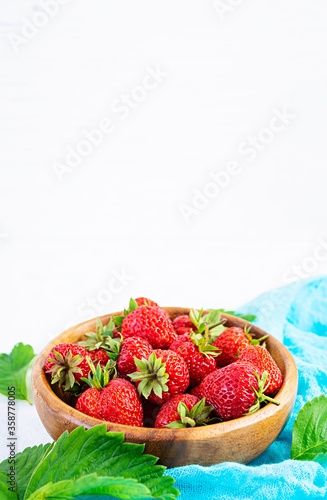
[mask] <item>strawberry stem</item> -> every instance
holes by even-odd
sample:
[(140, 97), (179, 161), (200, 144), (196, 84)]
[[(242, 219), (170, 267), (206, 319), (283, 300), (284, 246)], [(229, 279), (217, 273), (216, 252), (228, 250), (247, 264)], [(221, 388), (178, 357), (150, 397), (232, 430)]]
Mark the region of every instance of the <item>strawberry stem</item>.
[(162, 363), (162, 358), (157, 358), (156, 353), (152, 352), (148, 359), (142, 358), (141, 360), (134, 356), (134, 361), (138, 371), (135, 372), (129, 375), (133, 382), (139, 381), (137, 388), (139, 395), (143, 395), (147, 400), (152, 391), (160, 398), (162, 397), (162, 392), (167, 392), (168, 390), (167, 382), (169, 381), (169, 376), (166, 372), (166, 363)]
[(176, 428), (189, 427), (193, 427), (207, 424), (209, 415), (213, 411), (213, 407), (209, 406), (205, 406), (205, 397), (199, 401), (189, 410), (185, 403), (182, 401), (179, 402), (177, 409), (177, 411), (180, 417), (180, 420), (169, 423), (164, 427)]
[(257, 390), (253, 388), (257, 398), (255, 402), (251, 407), (247, 413), (244, 415), (249, 415), (255, 412), (260, 409), (260, 403), (267, 401), (280, 406), (280, 402), (279, 402), (274, 399), (269, 397), (264, 394), (265, 390), (268, 388), (269, 384), (265, 385), (269, 374), (267, 371), (264, 371), (260, 379), (259, 374), (255, 371), (254, 373), (257, 379), (258, 383), (258, 392)]
[(279, 404), (281, 403), (276, 400), (272, 398), (269, 398), (271, 397), (265, 395), (265, 400), (266, 400), (277, 405), (281, 405)]

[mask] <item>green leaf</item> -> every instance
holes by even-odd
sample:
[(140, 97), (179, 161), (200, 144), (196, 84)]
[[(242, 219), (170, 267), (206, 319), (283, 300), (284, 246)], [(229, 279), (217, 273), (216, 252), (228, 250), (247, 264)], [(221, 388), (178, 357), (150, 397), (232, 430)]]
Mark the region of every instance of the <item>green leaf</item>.
[(202, 315), (203, 309), (202, 309), (199, 311), (195, 309), (191, 309), (189, 315), (190, 319), (197, 329), (199, 329), (200, 324)]
[(6, 396), (8, 395), (8, 387), (15, 387), (15, 398), (21, 400), (26, 400), (31, 404), (28, 398), (27, 375), (31, 363), (35, 356), (33, 349), (30, 345), (26, 345), (20, 343), (15, 345), (10, 354), (0, 354), (0, 393)]
[(138, 306), (137, 302), (133, 299), (131, 297), (129, 304), (129, 312), (131, 312), (138, 308)]
[(77, 428), (69, 434), (65, 432), (58, 440), (51, 451), (37, 467), (34, 472), (25, 493), (24, 500), (28, 499), (31, 494), (49, 483), (70, 480), (77, 480), (82, 477), (96, 472), (98, 476), (122, 477), (126, 479), (136, 479), (148, 488), (152, 497), (168, 499), (174, 499), (178, 494), (178, 490), (172, 487), (174, 480), (168, 476), (163, 476), (166, 467), (155, 465), (158, 459), (150, 455), (143, 455), (144, 445), (124, 443), (124, 433), (111, 433), (106, 431), (106, 425), (102, 424), (86, 430), (82, 427)]
[(202, 317), (202, 321), (203, 321), (209, 324), (213, 324), (219, 322), (221, 318), (221, 310), (211, 310), (210, 312)]
[(245, 320), (249, 322), (253, 322), (256, 318), (257, 320), (257, 316), (252, 314), (240, 314), (233, 311), (222, 310), (222, 312), (224, 312), (227, 314), (229, 314), (240, 318)]
[(256, 320), (257, 318), (257, 316), (252, 314), (244, 314), (246, 315), (241, 314), (237, 314), (235, 313), (234, 315), (249, 322), (252, 322)]
[(325, 461), (327, 457), (327, 396), (322, 393), (319, 397), (315, 397), (312, 401), (307, 402), (300, 411), (297, 418), (294, 423), (292, 440), (291, 455), (291, 459), (302, 460), (314, 460)]
[(115, 316), (113, 319), (114, 323), (119, 327), (121, 327), (123, 322), (124, 317), (122, 316)]
[[(18, 498), (15, 485), (11, 485), (11, 484), (7, 482), (10, 481), (10, 478), (6, 472), (0, 469), (0, 497), (1, 499), (12, 500), (18, 500)], [(13, 492), (12, 490), (13, 487)]]
[(53, 445), (47, 444), (45, 445), (35, 446), (31, 448), (29, 447), (22, 452), (15, 455), (15, 463), (10, 462), (8, 459), (0, 463), (0, 473), (8, 475), (10, 471), (10, 467), (15, 466), (15, 478), (18, 492), (19, 492), (18, 496), (19, 500), (23, 499), (28, 483), (34, 470), (45, 456), (51, 449)]
[(182, 423), (184, 422), (178, 421), (172, 421), (174, 422), (170, 422), (170, 423), (165, 425), (164, 427), (173, 428), (185, 428), (185, 424)]
[(221, 309), (216, 310), (212, 309), (207, 309), (212, 312), (217, 311), (235, 316), (245, 320), (249, 322), (253, 322), (256, 318), (257, 320), (257, 316), (252, 314), (241, 314), (234, 312), (236, 311)]
[(104, 328), (102, 322), (99, 317), (97, 317), (96, 322), (96, 329), (98, 334), (101, 335), (103, 334), (104, 330)]
[(210, 330), (210, 337), (214, 339), (218, 338), (218, 337), (221, 333), (227, 329), (228, 328), (222, 325), (219, 325), (211, 329)]
[(54, 483), (49, 483), (37, 490), (28, 497), (28, 500), (59, 499), (67, 500), (74, 499), (80, 495), (109, 495), (118, 499), (143, 498), (151, 497), (150, 493), (147, 487), (133, 479), (129, 479), (110, 477), (99, 477), (95, 474), (89, 474), (77, 480), (65, 480)]

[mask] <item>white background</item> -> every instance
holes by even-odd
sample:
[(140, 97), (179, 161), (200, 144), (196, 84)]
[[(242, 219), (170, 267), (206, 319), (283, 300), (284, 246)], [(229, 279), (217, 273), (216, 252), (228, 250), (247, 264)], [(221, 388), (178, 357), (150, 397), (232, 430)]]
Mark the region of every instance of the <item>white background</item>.
[[(34, 0), (1, 0), (0, 125), (1, 156), (0, 251), (2, 351), (9, 352), (17, 341), (30, 342), (37, 351), (68, 326), (126, 306), (130, 297), (147, 296), (164, 305), (235, 308), (266, 290), (305, 276), (327, 272), (327, 251), (321, 251), (321, 237), (327, 243), (326, 213), (327, 7), (325, 1), (277, 0), (223, 0), (215, 6), (211, 0), (117, 0), (69, 1), (25, 42), (17, 43), (27, 22), (35, 24), (41, 3)], [(54, 171), (54, 162), (65, 163), (66, 147), (74, 148), (84, 139), (83, 131), (96, 128), (104, 117), (114, 120), (114, 131), (60, 182)], [(200, 210), (186, 221), (181, 212), (181, 204), (193, 206), (195, 189), (202, 191), (211, 180), (209, 172), (223, 170), (233, 159), (240, 162), (239, 172)], [(277, 109), (292, 114), (291, 122), (249, 161), (237, 148), (268, 126)], [(124, 119), (110, 108), (114, 101), (136, 91), (151, 66), (168, 74)], [(32, 409), (22, 402), (19, 447), (49, 441)], [(114, 275), (123, 271), (129, 278), (111, 295)]]

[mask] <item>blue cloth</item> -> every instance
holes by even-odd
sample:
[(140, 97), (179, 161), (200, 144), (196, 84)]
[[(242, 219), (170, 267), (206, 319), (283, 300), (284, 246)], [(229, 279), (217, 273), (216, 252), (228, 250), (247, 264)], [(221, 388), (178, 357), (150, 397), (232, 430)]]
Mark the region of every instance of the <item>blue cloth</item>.
[(263, 294), (237, 311), (241, 313), (253, 313), (257, 315), (255, 323), (282, 342), (292, 353), (299, 371), (299, 384), (295, 407), (285, 428), (272, 445), (259, 457), (248, 465), (227, 462), (209, 467), (195, 465), (170, 469), (166, 472), (177, 480), (175, 485), (181, 493), (180, 500), (230, 500), (241, 499), (270, 500), (327, 498), (327, 466), (315, 462), (290, 460), (290, 455), (293, 425), (300, 409), (308, 400), (327, 392), (327, 277), (303, 280)]

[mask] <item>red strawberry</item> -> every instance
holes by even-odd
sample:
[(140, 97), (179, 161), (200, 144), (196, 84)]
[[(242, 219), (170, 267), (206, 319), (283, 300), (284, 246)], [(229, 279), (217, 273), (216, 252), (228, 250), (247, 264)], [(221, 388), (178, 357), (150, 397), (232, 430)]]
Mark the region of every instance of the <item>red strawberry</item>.
[(45, 372), (51, 374), (51, 383), (53, 384), (59, 381), (59, 386), (65, 385), (65, 390), (72, 388), (75, 382), (79, 383), (82, 377), (87, 377), (90, 371), (90, 367), (86, 359), (87, 354), (88, 354), (85, 348), (79, 345), (70, 343), (61, 343), (52, 348), (45, 362)]
[(171, 397), (172, 398), (162, 405), (155, 422), (155, 427), (160, 428), (165, 426), (171, 422), (181, 420), (181, 418), (177, 410), (180, 400), (184, 403), (189, 411), (197, 403), (200, 401), (197, 397), (190, 394), (182, 394)]
[(88, 356), (88, 361), (90, 365), (92, 374), (88, 378), (83, 380), (91, 386), (78, 399), (75, 408), (80, 411), (86, 414), (103, 420), (127, 425), (131, 425), (140, 427), (143, 426), (143, 410), (141, 401), (133, 384), (129, 381), (117, 378), (110, 381), (109, 364), (104, 369), (99, 362), (96, 368)]
[(115, 378), (103, 389), (101, 395), (99, 403), (100, 408), (100, 412), (102, 419), (111, 422), (127, 425), (142, 427), (143, 425), (143, 409), (141, 401), (133, 384), (127, 380)]
[(279, 390), (282, 384), (282, 376), (281, 372), (279, 368), (265, 347), (258, 345), (250, 345), (240, 353), (238, 360), (241, 361), (245, 361), (251, 363), (255, 368), (260, 378), (266, 370), (268, 374), (266, 382), (266, 388), (264, 392), (267, 396), (272, 395)]
[(193, 427), (197, 425), (201, 425), (207, 419), (213, 408), (209, 406), (206, 407), (204, 398), (200, 401), (197, 397), (190, 394), (181, 394), (173, 397), (161, 407), (161, 408), (156, 419), (155, 426), (157, 428), (165, 427), (165, 426), (173, 428)]
[(225, 366), (233, 362), (237, 359), (241, 352), (252, 344), (257, 344), (267, 338), (267, 336), (259, 340), (255, 339), (252, 339), (248, 332), (248, 329), (243, 330), (242, 328), (236, 327), (231, 327), (222, 332), (219, 336), (213, 343), (213, 345), (220, 349), (221, 353), (216, 360), (217, 366)]
[(133, 337), (137, 336), (148, 341), (154, 349), (164, 349), (169, 347), (173, 340), (177, 339), (177, 335), (170, 320), (165, 312), (161, 308), (154, 306), (142, 306), (135, 309), (124, 318), (122, 322), (122, 334), (124, 338)]
[(159, 307), (157, 303), (150, 299), (143, 297), (139, 297), (141, 298), (136, 298), (135, 301), (138, 305), (139, 307), (142, 306), (146, 305), (151, 306), (157, 306)]
[(172, 350), (176, 351), (177, 348), (186, 342), (192, 342), (190, 335), (190, 333), (185, 333), (183, 334), (178, 336), (171, 344), (169, 348)]
[(182, 356), (189, 370), (190, 374), (190, 386), (194, 387), (200, 384), (204, 377), (205, 377), (216, 369), (216, 362), (214, 357), (210, 355), (206, 355), (200, 352), (197, 346), (192, 342), (186, 342), (179, 346), (176, 350), (177, 353)]
[[(157, 303), (152, 300), (147, 298), (142, 297), (140, 298), (135, 299), (135, 301), (139, 307), (142, 306), (146, 305), (149, 306), (155, 306), (160, 307)], [(163, 312), (166, 317), (170, 320), (170, 319), (169, 315), (165, 309), (161, 308), (160, 308)], [(133, 307), (130, 311), (131, 311), (135, 308)]]
[(118, 370), (122, 374), (128, 375), (136, 371), (136, 367), (134, 357), (135, 357), (141, 360), (144, 356), (147, 360), (153, 349), (150, 344), (145, 340), (139, 337), (129, 337), (124, 339), (121, 348), (117, 363)]
[(202, 393), (200, 387), (201, 386), (196, 386), (189, 390), (189, 394), (193, 395), (199, 398), (200, 399), (202, 399), (203, 395), (202, 397)]
[(92, 351), (88, 351), (87, 354), (90, 357), (94, 364), (97, 364), (97, 362), (100, 362), (101, 365), (105, 367), (109, 360), (108, 352), (103, 349), (99, 348), (101, 349), (96, 349)]
[(279, 404), (278, 402), (264, 395), (263, 392), (265, 381), (264, 377), (261, 379), (255, 375), (255, 369), (250, 363), (238, 361), (213, 372), (204, 379), (200, 387), (201, 393), (206, 399), (207, 403), (213, 406), (216, 414), (223, 420), (229, 420), (237, 418), (256, 411), (260, 408), (260, 403), (266, 400)]
[(182, 336), (182, 335), (186, 334), (190, 335), (194, 330), (190, 329), (192, 328), (185, 327), (181, 327), (177, 329), (175, 329), (175, 330), (178, 335), (178, 336)]
[(173, 321), (173, 325), (176, 332), (179, 335), (196, 330), (196, 329), (189, 316), (187, 315), (183, 315), (176, 317)]
[(200, 389), (209, 404), (212, 405), (217, 415), (223, 420), (228, 420), (238, 418), (246, 414), (255, 403), (256, 399), (256, 395), (255, 391), (259, 390), (258, 382), (254, 372), (254, 368), (250, 363), (236, 362), (212, 373), (205, 378), (201, 384)]
[(139, 393), (151, 402), (155, 404), (162, 404), (174, 395), (184, 393), (189, 384), (189, 373), (186, 365), (182, 357), (174, 351), (168, 350), (153, 350), (148, 359), (139, 360), (135, 358), (135, 363), (138, 370), (129, 376), (136, 384)]
[(198, 334), (193, 333), (190, 337), (191, 341), (186, 341), (177, 347), (172, 346), (172, 350), (173, 350), (182, 356), (188, 368), (190, 375), (190, 386), (193, 387), (198, 386), (205, 377), (216, 369), (216, 362), (215, 357), (219, 355), (218, 349), (208, 344), (208, 339), (209, 331), (207, 327), (205, 338)]
[(80, 395), (77, 401), (75, 406), (76, 410), (80, 411), (85, 414), (95, 418), (101, 419), (100, 408), (99, 406), (100, 392), (98, 389), (93, 387), (88, 389)]

